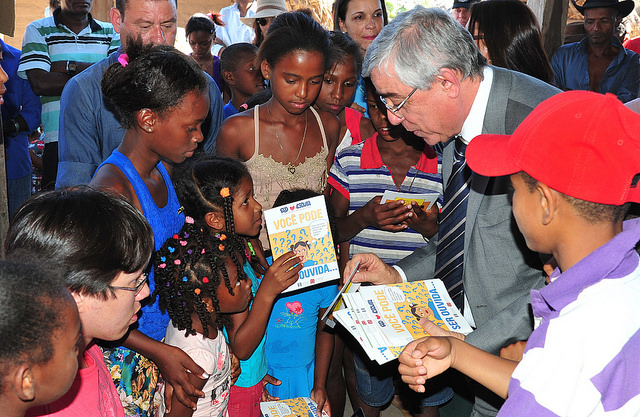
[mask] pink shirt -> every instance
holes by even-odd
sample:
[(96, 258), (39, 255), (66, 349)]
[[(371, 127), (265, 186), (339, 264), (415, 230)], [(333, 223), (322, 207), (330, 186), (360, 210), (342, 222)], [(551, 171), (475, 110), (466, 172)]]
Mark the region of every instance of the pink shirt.
[(75, 379), (69, 391), (62, 397), (56, 401), (47, 405), (30, 409), (27, 413), (27, 417), (45, 416), (68, 417), (125, 417), (124, 411), (110, 374), (105, 364), (101, 350), (94, 344), (84, 352), (84, 358), (87, 364), (86, 368), (79, 369)]

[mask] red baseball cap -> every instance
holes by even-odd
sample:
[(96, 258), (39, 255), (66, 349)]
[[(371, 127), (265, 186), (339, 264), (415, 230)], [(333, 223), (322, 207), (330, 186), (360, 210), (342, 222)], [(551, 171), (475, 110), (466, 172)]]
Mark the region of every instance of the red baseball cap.
[(567, 91), (554, 96), (539, 104), (511, 135), (497, 135), (485, 134), (475, 137), (468, 146), (466, 152), (467, 163), (472, 170), (483, 176), (503, 176), (523, 171), (551, 188), (574, 198), (602, 204), (621, 205), (627, 202), (640, 202), (640, 115), (628, 109), (612, 94), (602, 94), (586, 91)]

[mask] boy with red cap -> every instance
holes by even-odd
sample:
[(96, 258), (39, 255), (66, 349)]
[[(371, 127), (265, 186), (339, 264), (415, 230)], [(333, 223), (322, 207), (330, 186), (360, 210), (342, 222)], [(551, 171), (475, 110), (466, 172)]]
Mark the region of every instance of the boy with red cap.
[(611, 94), (604, 95), (583, 91), (570, 91), (555, 96), (541, 103), (521, 124), (512, 135), (479, 135), (467, 146), (466, 157), (469, 167), (481, 175), (492, 176), (510, 175), (513, 188), (513, 214), (529, 248), (540, 253), (552, 253), (558, 265), (545, 288), (531, 291), (535, 328), (527, 343), (522, 361), (518, 363), (492, 355), (465, 343), (454, 335), (446, 337), (429, 337), (410, 343), (400, 356), (400, 374), (412, 389), (422, 393), (426, 380), (452, 367), (481, 383), (507, 400), (498, 415), (536, 416), (559, 415), (581, 416), (614, 414), (627, 416), (640, 414), (640, 260), (634, 246), (640, 239), (640, 219), (622, 221), (631, 202), (640, 203), (640, 116), (629, 110)]

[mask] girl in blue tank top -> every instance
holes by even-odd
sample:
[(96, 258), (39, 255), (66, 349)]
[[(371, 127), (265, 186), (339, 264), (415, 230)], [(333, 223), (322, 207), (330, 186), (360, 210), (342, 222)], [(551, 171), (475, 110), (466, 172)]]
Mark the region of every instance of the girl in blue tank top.
[(261, 417), (259, 405), (264, 389), (263, 381), (280, 383), (267, 375), (267, 364), (264, 349), (266, 327), (275, 298), (298, 279), (298, 273), (302, 268), (299, 258), (292, 252), (281, 256), (265, 272), (259, 265), (253, 253), (253, 247), (247, 243), (247, 238), (258, 236), (262, 225), (262, 206), (254, 198), (253, 181), (245, 165), (234, 159), (203, 155), (176, 168), (174, 179), (177, 194), (189, 219), (207, 229), (215, 236), (227, 234), (241, 239), (228, 239), (237, 243), (237, 251), (244, 255), (244, 270), (252, 281), (253, 303), (243, 312), (228, 315), (228, 323), (225, 327), (228, 342), (235, 355), (240, 359), (242, 373), (230, 391), (228, 409), (229, 417)]
[[(152, 226), (156, 251), (170, 237), (179, 231), (184, 223), (184, 216), (167, 170), (171, 163), (179, 163), (193, 155), (203, 138), (201, 127), (209, 112), (208, 83), (201, 70), (194, 61), (172, 47), (163, 45), (144, 46), (128, 38), (126, 52), (106, 70), (101, 83), (103, 95), (115, 108), (126, 131), (121, 144), (99, 167), (89, 185), (120, 194), (141, 211)], [(143, 304), (142, 313), (137, 328), (130, 331), (122, 341), (123, 347), (105, 349), (105, 358), (120, 394), (127, 415), (153, 416), (159, 402), (154, 400), (159, 371), (166, 384), (170, 385), (178, 399), (187, 406), (194, 407), (196, 403), (184, 393), (200, 394), (189, 381), (189, 374), (202, 375), (204, 371), (181, 350), (161, 343), (169, 321), (168, 315), (160, 313), (156, 300), (149, 299)], [(148, 283), (152, 292), (155, 287), (155, 279), (150, 275)]]

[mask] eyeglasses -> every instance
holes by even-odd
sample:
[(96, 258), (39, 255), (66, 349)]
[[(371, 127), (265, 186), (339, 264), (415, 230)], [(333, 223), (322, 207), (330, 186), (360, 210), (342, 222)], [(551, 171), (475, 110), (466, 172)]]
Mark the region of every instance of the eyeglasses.
[(135, 295), (138, 295), (148, 280), (148, 273), (143, 273), (138, 279), (134, 287), (128, 287), (110, 286), (108, 287), (114, 290), (117, 289), (129, 291), (131, 291), (135, 293)]
[(387, 110), (394, 114), (397, 117), (401, 118), (404, 117), (396, 113), (405, 105), (412, 95), (416, 92), (418, 88), (416, 86), (409, 94), (409, 95), (396, 106), (392, 106), (392, 105), (388, 103), (384, 97), (380, 96), (380, 99), (385, 106)]
[(257, 18), (256, 20), (259, 25), (261, 26), (265, 26), (274, 18)]

